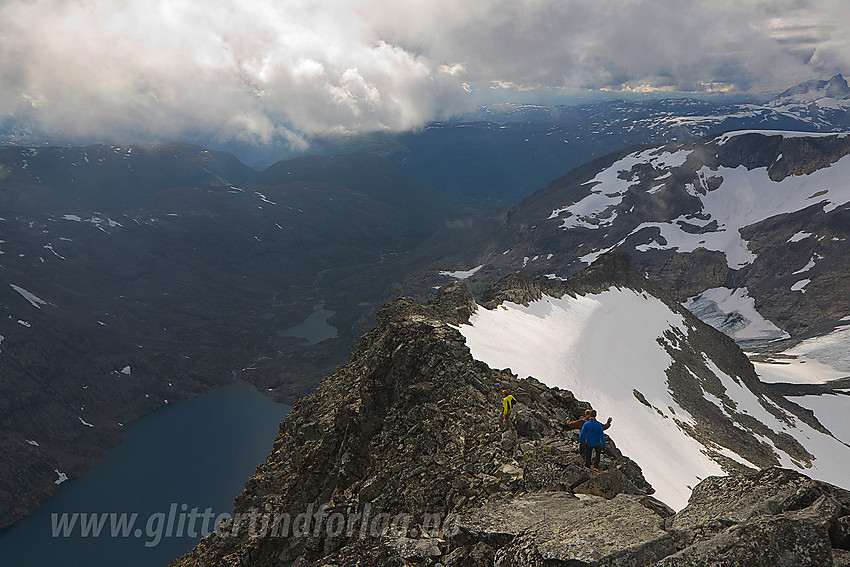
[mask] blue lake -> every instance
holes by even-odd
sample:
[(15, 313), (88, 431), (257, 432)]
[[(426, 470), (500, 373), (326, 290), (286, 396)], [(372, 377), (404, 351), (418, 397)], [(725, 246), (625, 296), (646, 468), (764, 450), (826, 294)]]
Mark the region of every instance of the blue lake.
[(278, 335), (284, 337), (295, 337), (305, 339), (307, 346), (313, 345), (328, 339), (337, 337), (337, 329), (326, 322), (332, 316), (337, 312), (331, 310), (319, 309), (312, 313), (303, 321), (299, 324), (290, 328), (277, 331)]
[[(12, 567), (60, 566), (67, 567), (164, 566), (195, 545), (203, 533), (214, 528), (214, 517), (233, 512), (233, 499), (243, 490), (245, 481), (269, 454), (280, 422), (291, 408), (274, 402), (248, 385), (240, 384), (220, 389), (210, 394), (161, 408), (127, 425), (126, 440), (80, 478), (65, 482), (59, 494), (44, 507), (0, 533), (0, 565)], [(82, 536), (84, 513), (89, 535)], [(102, 522), (99, 536), (94, 536), (98, 522)]]

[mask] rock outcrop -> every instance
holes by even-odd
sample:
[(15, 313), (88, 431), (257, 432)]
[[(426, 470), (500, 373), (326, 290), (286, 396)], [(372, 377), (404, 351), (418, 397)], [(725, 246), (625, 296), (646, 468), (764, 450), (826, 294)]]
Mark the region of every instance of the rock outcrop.
[[(611, 506), (626, 509), (638, 508), (661, 519), (664, 505), (649, 496), (653, 491), (634, 462), (623, 456), (612, 441), (597, 472), (586, 468), (577, 452), (577, 430), (567, 427), (567, 421), (580, 417), (588, 406), (566, 391), (553, 390), (532, 379), (519, 380), (507, 371), (494, 370), (472, 358), (459, 332), (436, 315), (458, 322), (476, 304), (461, 285), (447, 287), (426, 307), (403, 298), (389, 304), (378, 313), (376, 328), (358, 341), (349, 362), (321, 382), (317, 392), (299, 401), (282, 425), (272, 453), (249, 480), (234, 509), (239, 518), (229, 522), (174, 565), (362, 564), (384, 565), (402, 564), (412, 558), (490, 556), (517, 535), (469, 530), (467, 513), (500, 501), (508, 505), (511, 498), (561, 499), (579, 523), (583, 508), (628, 494)], [(280, 537), (271, 533), (275, 518), (304, 518), (308, 509), (345, 524), (339, 535), (333, 522), (310, 532), (310, 537)], [(500, 423), (501, 389), (508, 389), (519, 399), (510, 423)], [(372, 518), (403, 518), (410, 524), (399, 534), (379, 522), (362, 524), (367, 514)], [(259, 517), (252, 536), (246, 520), (253, 513)], [(264, 513), (269, 530), (260, 536)], [(522, 519), (517, 519), (517, 529), (525, 534)]]
[[(850, 548), (850, 492), (780, 468), (707, 479), (697, 486), (687, 507), (677, 514), (656, 498), (637, 465), (615, 448), (616, 430), (598, 471), (586, 467), (577, 452), (577, 431), (566, 426), (589, 406), (565, 390), (551, 389), (532, 378), (522, 379), (474, 360), (455, 325), (466, 320), (477, 305), (461, 284), (444, 287), (427, 306), (403, 298), (388, 304), (378, 314), (376, 327), (357, 342), (349, 362), (321, 381), (318, 391), (298, 402), (282, 424), (271, 454), (246, 483), (245, 491), (236, 499), (234, 516), (172, 566), (244, 565), (343, 566), (498, 566), (503, 567), (681, 565), (842, 565)], [(510, 423), (500, 423), (501, 391), (506, 388), (519, 400)], [(489, 292), (523, 299), (521, 294), (535, 293), (532, 285), (512, 290), (502, 284)], [(603, 264), (588, 276), (589, 285), (607, 269)]]

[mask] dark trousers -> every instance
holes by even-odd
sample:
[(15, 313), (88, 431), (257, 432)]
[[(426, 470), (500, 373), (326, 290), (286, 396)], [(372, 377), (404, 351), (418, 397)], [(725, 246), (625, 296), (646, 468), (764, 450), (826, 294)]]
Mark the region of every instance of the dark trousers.
[(580, 443), (580, 453), (584, 459), (585, 463), (588, 468), (592, 467), (598, 468), (600, 463), (602, 447), (601, 444), (597, 446), (591, 447), (584, 443)]

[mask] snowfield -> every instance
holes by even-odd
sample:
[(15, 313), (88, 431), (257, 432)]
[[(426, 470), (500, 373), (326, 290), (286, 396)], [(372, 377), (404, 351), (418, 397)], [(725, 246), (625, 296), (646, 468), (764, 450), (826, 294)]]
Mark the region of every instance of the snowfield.
[(814, 412), (820, 422), (838, 438), (846, 443), (850, 443), (850, 422), (847, 418), (848, 410), (850, 410), (850, 394), (825, 394), (820, 396), (816, 395), (789, 398), (794, 402)]
[[(707, 476), (725, 474), (720, 465), (707, 455), (712, 450), (749, 466), (748, 458), (709, 441), (705, 446), (687, 434), (680, 425), (695, 423), (693, 417), (674, 401), (665, 372), (674, 360), (657, 341), (670, 329), (687, 336), (689, 329), (683, 317), (669, 309), (661, 300), (642, 292), (612, 287), (603, 293), (557, 298), (547, 296), (526, 306), (507, 302), (492, 310), (478, 308), (467, 325), (459, 326), (473, 357), (496, 369), (509, 368), (521, 378), (531, 376), (550, 386), (570, 390), (578, 399), (590, 402), (603, 418), (611, 415), (615, 421), (608, 432), (620, 450), (638, 463), (647, 479), (657, 491), (655, 496), (677, 510), (685, 506), (693, 486)], [(755, 417), (775, 432), (785, 432), (799, 441), (815, 457), (811, 464), (798, 462), (760, 435), (759, 440), (771, 447), (783, 467), (796, 468), (810, 476), (850, 488), (850, 448), (831, 436), (820, 433), (740, 384), (738, 380), (725, 374), (707, 356), (704, 361), (722, 383), (730, 402), (706, 394), (706, 399), (720, 408), (740, 429), (738, 413)], [(647, 407), (636, 398), (635, 389), (654, 407)], [(781, 421), (764, 407), (779, 411), (786, 419)]]
[(694, 234), (683, 231), (676, 222), (681, 221), (693, 222), (693, 219), (678, 219), (665, 223), (642, 223), (631, 234), (646, 228), (657, 228), (660, 236), (644, 248), (668, 249), (675, 248), (680, 252), (692, 252), (699, 247), (724, 252), (730, 268), (737, 269), (752, 262), (756, 258), (740, 235), (740, 229), (780, 214), (796, 212), (812, 205), (820, 205), (826, 213), (850, 200), (850, 184), (845, 183), (850, 171), (850, 155), (827, 167), (805, 176), (790, 176), (777, 183), (769, 179), (766, 167), (748, 170), (743, 166), (732, 168), (719, 167), (717, 171), (704, 167), (698, 173), (701, 179), (716, 176), (722, 177), (723, 181), (720, 187), (701, 196), (703, 205), (702, 212), (709, 215), (702, 226), (706, 226), (715, 219), (719, 224), (718, 231)]
[(842, 373), (842, 377), (850, 377), (850, 339), (850, 326), (841, 326), (826, 335), (805, 340), (796, 346), (788, 350), (786, 354), (808, 356), (814, 358)]
[[(774, 363), (755, 362), (754, 365), (762, 381), (804, 384), (822, 384), (834, 380), (850, 377), (850, 351), (847, 347), (850, 342), (850, 327), (843, 326), (824, 336), (808, 339), (779, 355)], [(846, 418), (850, 410), (850, 391), (845, 394), (826, 394), (789, 397), (793, 402), (813, 411), (816, 417), (832, 434), (850, 446), (850, 421)]]
[[(691, 195), (701, 200), (702, 221), (689, 214), (667, 221), (641, 223), (613, 246), (586, 254), (580, 261), (590, 264), (605, 252), (618, 248), (638, 232), (650, 229), (654, 232), (649, 242), (635, 247), (640, 251), (674, 249), (686, 254), (700, 248), (724, 253), (729, 267), (736, 270), (753, 262), (756, 257), (740, 234), (741, 229), (775, 216), (799, 211), (811, 206), (818, 206), (827, 213), (850, 201), (850, 156), (846, 156), (832, 164), (807, 175), (791, 175), (780, 181), (771, 181), (766, 166), (749, 170), (744, 166), (711, 168), (704, 166), (696, 172), (700, 188), (689, 182), (684, 188)], [(562, 229), (584, 228), (593, 230), (610, 226), (618, 215), (627, 215), (632, 212), (619, 208), (626, 194), (639, 182), (636, 176), (626, 177), (635, 165), (647, 163), (663, 173), (655, 179), (661, 182), (649, 189), (650, 193), (661, 191), (670, 169), (683, 165), (689, 154), (684, 150), (669, 152), (657, 148), (628, 154), (584, 184), (592, 186), (591, 193), (573, 204), (553, 210), (548, 219), (560, 221)], [(721, 146), (733, 137), (751, 133), (773, 136), (796, 137), (819, 136), (812, 133), (767, 131), (738, 131), (724, 134), (712, 142)], [(681, 223), (707, 228), (713, 221), (718, 224), (717, 229), (699, 233), (682, 229)], [(816, 235), (799, 231), (788, 240), (794, 242)], [(712, 178), (723, 178), (720, 186), (710, 191), (708, 181)]]
[(805, 355), (801, 355), (790, 359), (779, 358), (772, 362), (752, 362), (762, 382), (769, 383), (818, 384), (846, 377), (850, 374), (840, 371), (829, 365)]

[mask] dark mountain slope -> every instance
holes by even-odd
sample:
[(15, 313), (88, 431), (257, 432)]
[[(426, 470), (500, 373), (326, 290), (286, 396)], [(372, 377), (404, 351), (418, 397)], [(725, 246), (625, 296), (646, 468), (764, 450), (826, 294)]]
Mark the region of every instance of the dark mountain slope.
[(256, 171), (243, 164), (233, 155), (180, 143), (162, 143), (149, 145), (65, 147), (30, 148), (15, 146), (0, 146), (0, 207), (7, 212), (11, 210), (34, 213), (58, 213), (72, 208), (98, 210), (120, 209), (137, 205), (147, 197), (157, 192), (184, 186), (214, 186), (232, 183), (243, 183), (258, 175)]
[[(161, 406), (238, 379), (246, 380), (279, 399), (290, 401), (314, 389), (317, 379), (340, 363), (389, 282), (400, 276), (393, 262), (437, 228), (477, 204), (424, 191), (385, 162), (369, 156), (320, 159), (314, 174), (307, 172), (293, 182), (264, 185), (215, 181), (204, 172), (201, 186), (156, 186), (156, 175), (139, 166), (130, 173), (132, 183), (113, 187), (119, 195), (96, 208), (70, 203), (83, 193), (85, 203), (98, 202), (112, 184), (69, 190), (68, 199), (47, 200), (37, 207), (54, 212), (5, 211), (0, 222), (0, 394), (0, 442), (5, 458), (0, 465), (1, 526), (22, 516), (57, 490), (57, 470), (75, 478), (121, 439), (121, 424)], [(104, 157), (103, 169), (118, 168), (141, 152), (134, 151)], [(311, 317), (322, 317), (316, 337), (290, 330)], [(342, 174), (333, 172), (336, 163), (347, 164)], [(21, 187), (5, 186), (13, 193)]]
[(396, 289), (423, 294), (448, 278), (439, 272), (484, 266), (466, 281), (475, 289), (481, 289), (483, 282), (521, 268), (535, 275), (566, 276), (581, 269), (607, 249), (629, 252), (643, 271), (682, 302), (719, 288), (748, 302), (771, 324), (739, 321), (726, 330), (740, 340), (814, 336), (829, 331), (850, 313), (846, 286), (834, 284), (848, 273), (848, 195), (846, 180), (850, 139), (843, 135), (817, 136), (763, 132), (723, 135), (688, 144), (672, 144), (623, 151), (579, 167), (508, 210), (503, 217), (490, 216), (432, 237), (410, 261), (418, 266), (406, 284)]

